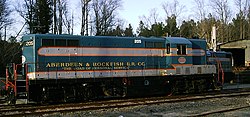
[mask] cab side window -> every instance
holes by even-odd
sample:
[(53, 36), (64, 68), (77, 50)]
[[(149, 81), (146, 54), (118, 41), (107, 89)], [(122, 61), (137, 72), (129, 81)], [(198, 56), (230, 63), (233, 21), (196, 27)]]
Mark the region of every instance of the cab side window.
[(177, 55), (186, 55), (186, 45), (178, 44), (177, 47)]
[(56, 39), (55, 42), (55, 46), (66, 46), (66, 39)]
[(167, 54), (170, 54), (170, 46), (169, 42), (166, 46), (167, 52)]
[(54, 46), (55, 44), (54, 43), (54, 39), (42, 39), (42, 46)]
[(79, 40), (68, 40), (67, 42), (67, 46), (79, 46)]

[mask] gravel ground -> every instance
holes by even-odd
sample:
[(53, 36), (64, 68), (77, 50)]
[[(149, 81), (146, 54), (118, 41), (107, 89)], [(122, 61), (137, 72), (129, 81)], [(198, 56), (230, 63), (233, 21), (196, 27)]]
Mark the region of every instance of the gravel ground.
[[(250, 96), (246, 97), (234, 97), (210, 99), (206, 100), (194, 101), (175, 103), (169, 103), (154, 105), (140, 106), (121, 108), (109, 109), (93, 111), (86, 111), (67, 113), (61, 114), (57, 113), (50, 115), (44, 115), (42, 116), (63, 117), (86, 117), (84, 116), (91, 117), (165, 117), (194, 116), (195, 114), (199, 114), (205, 112), (212, 111), (220, 109), (224, 109), (243, 106), (250, 105)], [(250, 108), (247, 108), (243, 109), (230, 112), (215, 114), (207, 116), (209, 117), (239, 117), (237, 116), (244, 117), (249, 117), (250, 115)]]

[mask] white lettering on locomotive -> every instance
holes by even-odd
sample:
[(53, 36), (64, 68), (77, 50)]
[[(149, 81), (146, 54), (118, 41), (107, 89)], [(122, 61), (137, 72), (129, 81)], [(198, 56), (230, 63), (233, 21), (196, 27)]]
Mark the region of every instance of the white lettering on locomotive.
[(140, 40), (134, 40), (134, 43), (142, 43), (142, 41)]

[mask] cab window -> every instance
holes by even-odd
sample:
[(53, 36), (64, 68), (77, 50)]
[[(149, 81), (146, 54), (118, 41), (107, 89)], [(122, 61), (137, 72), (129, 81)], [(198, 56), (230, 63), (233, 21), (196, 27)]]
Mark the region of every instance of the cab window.
[(178, 44), (177, 47), (177, 55), (186, 55), (186, 45)]
[(56, 39), (55, 42), (55, 46), (66, 46), (66, 39)]
[(79, 40), (68, 40), (67, 42), (67, 46), (79, 46)]
[(167, 52), (167, 54), (170, 54), (170, 46), (169, 42), (166, 46)]
[(54, 46), (54, 39), (42, 39), (42, 46)]

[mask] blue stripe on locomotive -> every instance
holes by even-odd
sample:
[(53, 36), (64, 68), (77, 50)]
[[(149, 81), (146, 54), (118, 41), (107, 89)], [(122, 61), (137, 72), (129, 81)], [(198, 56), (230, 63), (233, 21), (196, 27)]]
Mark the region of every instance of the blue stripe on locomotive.
[(204, 56), (193, 56), (193, 64), (196, 65), (205, 65), (206, 63), (206, 55), (205, 57), (206, 51), (206, 44), (207, 44), (205, 40), (195, 39), (188, 39), (190, 40), (192, 44), (192, 48), (195, 49), (202, 49), (204, 52)]

